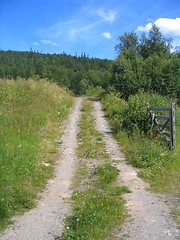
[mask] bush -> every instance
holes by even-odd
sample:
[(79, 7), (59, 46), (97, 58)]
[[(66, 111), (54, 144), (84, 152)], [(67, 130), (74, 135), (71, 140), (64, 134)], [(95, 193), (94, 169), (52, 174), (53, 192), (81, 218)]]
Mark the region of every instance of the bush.
[(169, 105), (169, 103), (167, 99), (159, 95), (155, 94), (148, 94), (143, 92), (139, 92), (138, 94), (130, 96), (128, 100), (128, 103), (124, 120), (123, 121), (122, 128), (129, 132), (136, 131), (136, 130), (141, 132), (146, 133), (151, 129), (150, 120), (150, 115), (147, 111), (147, 105), (149, 102), (151, 106), (165, 106)]
[(120, 94), (115, 93), (111, 92), (113, 93), (108, 94), (102, 101), (104, 105), (106, 112), (110, 120), (110, 124), (111, 124), (113, 131), (117, 133), (118, 131), (122, 129), (122, 126), (123, 120), (125, 117), (127, 106), (127, 102), (123, 99), (120, 98)]
[(150, 115), (147, 111), (147, 105), (149, 102), (151, 106), (168, 106), (170, 102), (166, 98), (156, 94), (148, 94), (143, 92), (139, 92), (138, 94), (130, 96), (127, 103), (124, 99), (120, 99), (120, 94), (115, 93), (111, 93), (106, 96), (103, 100), (103, 103), (107, 114), (110, 119), (110, 123), (114, 132), (116, 133), (120, 131), (120, 130), (124, 130), (129, 133), (131, 133), (135, 131), (146, 133), (151, 129), (150, 120)]
[[(118, 112), (113, 110), (117, 108), (116, 104), (121, 102), (118, 95), (109, 95), (104, 98), (104, 105), (109, 117), (109, 120), (112, 125), (113, 131), (115, 128), (116, 137), (121, 144), (127, 160), (130, 163), (134, 166), (141, 168), (139, 175), (149, 181), (153, 189), (157, 191), (167, 192), (176, 195), (179, 193), (179, 185), (180, 153), (180, 108), (177, 107), (176, 112), (176, 152), (172, 153), (167, 147), (159, 138), (158, 135), (155, 139), (154, 136), (150, 137), (149, 133), (153, 133), (150, 124), (150, 117), (147, 111), (147, 102), (152, 106), (169, 107), (170, 103), (170, 100), (157, 94), (148, 94), (141, 91), (137, 94), (129, 97), (128, 102), (124, 105), (118, 107)], [(115, 119), (118, 119), (119, 118), (121, 123), (117, 128), (117, 123)], [(123, 109), (123, 115), (120, 110)], [(149, 128), (151, 131), (147, 132)], [(163, 116), (164, 112), (162, 112)]]

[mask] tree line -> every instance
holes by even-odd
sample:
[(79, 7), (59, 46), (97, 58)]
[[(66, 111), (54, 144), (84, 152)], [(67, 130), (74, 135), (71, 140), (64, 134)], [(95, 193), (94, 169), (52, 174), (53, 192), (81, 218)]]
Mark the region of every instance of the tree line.
[(121, 93), (123, 98), (128, 99), (129, 96), (137, 93), (140, 89), (146, 92), (155, 93), (172, 98), (176, 98), (180, 99), (180, 53), (177, 48), (177, 50), (172, 52), (172, 39), (165, 38), (160, 31), (158, 27), (154, 24), (147, 35), (143, 33), (140, 39), (138, 37), (135, 32), (126, 33), (118, 38), (119, 42), (116, 46), (116, 50), (118, 55), (113, 67), (111, 83), (117, 91)]
[(33, 51), (32, 50), (23, 52), (24, 51), (6, 51), (0, 50), (0, 78), (16, 79), (19, 77), (26, 79), (31, 78), (47, 78), (51, 81), (54, 81), (61, 85), (65, 86), (71, 90), (77, 95), (85, 93), (87, 89), (98, 86), (102, 86), (103, 88), (107, 88), (111, 74), (112, 62), (111, 60), (94, 58), (89, 58), (84, 52), (79, 56), (72, 56), (65, 53), (57, 54), (44, 54)]

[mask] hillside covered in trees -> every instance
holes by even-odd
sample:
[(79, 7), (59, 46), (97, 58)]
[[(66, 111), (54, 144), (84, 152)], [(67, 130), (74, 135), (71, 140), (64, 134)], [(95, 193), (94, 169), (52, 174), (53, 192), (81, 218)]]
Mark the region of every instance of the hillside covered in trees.
[(4, 78), (15, 79), (19, 77), (27, 79), (30, 78), (46, 78), (70, 89), (76, 94), (84, 94), (86, 90), (92, 87), (101, 86), (106, 89), (111, 75), (112, 61), (110, 60), (105, 60), (94, 58), (90, 58), (84, 53), (79, 56), (72, 56), (65, 53), (59, 54), (44, 54), (32, 51), (27, 52), (13, 51), (6, 51), (0, 50), (0, 78)]

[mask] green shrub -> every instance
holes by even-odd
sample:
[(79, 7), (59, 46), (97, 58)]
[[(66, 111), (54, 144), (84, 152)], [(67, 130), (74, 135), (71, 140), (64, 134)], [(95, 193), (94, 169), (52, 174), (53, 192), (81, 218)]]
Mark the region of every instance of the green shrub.
[(149, 102), (151, 106), (166, 106), (166, 107), (170, 105), (170, 101), (167, 99), (159, 95), (155, 94), (148, 94), (143, 92), (139, 92), (138, 94), (130, 96), (127, 103), (124, 99), (120, 99), (120, 94), (112, 93), (109, 94), (105, 96), (105, 97), (102, 101), (104, 105), (107, 115), (110, 119), (110, 123), (114, 132), (117, 133), (121, 130), (124, 130), (131, 134), (133, 131), (137, 131), (141, 132), (146, 133), (151, 129), (150, 120), (150, 115), (147, 111), (147, 105)]
[(109, 94), (105, 96), (105, 97), (102, 101), (104, 105), (104, 107), (106, 111), (106, 113), (110, 120), (110, 123), (112, 127), (113, 131), (117, 133), (118, 131), (122, 129), (123, 120), (125, 117), (127, 107), (127, 103), (124, 99), (120, 98), (120, 94), (114, 93), (113, 92)]
[(130, 96), (128, 100), (128, 103), (124, 120), (123, 121), (122, 128), (129, 132), (138, 131), (145, 133), (146, 133), (151, 129), (150, 120), (150, 115), (147, 111), (147, 106), (148, 102), (151, 106), (166, 106), (170, 105), (170, 102), (165, 98), (161, 96), (154, 94), (148, 94), (143, 92), (139, 92), (138, 94)]
[[(133, 166), (141, 168), (139, 175), (149, 181), (154, 190), (171, 193), (175, 195), (179, 193), (179, 185), (180, 153), (180, 108), (176, 107), (176, 141), (177, 141), (175, 153), (172, 153), (162, 141), (162, 140), (159, 136), (149, 135), (153, 132), (150, 123), (150, 117), (147, 111), (147, 102), (152, 106), (170, 107), (170, 100), (157, 94), (149, 94), (142, 92), (129, 97), (125, 110), (124, 116), (121, 120), (121, 125), (118, 126), (115, 120), (120, 114), (113, 115), (114, 112), (110, 110), (113, 109), (114, 102), (118, 101), (119, 96), (108, 96), (104, 98), (104, 102), (105, 110), (109, 110), (110, 112), (107, 111), (107, 115), (118, 140), (121, 143), (123, 151), (125, 152), (127, 161), (133, 165)], [(112, 99), (116, 99), (113, 103)], [(162, 112), (163, 116), (164, 112)]]
[(87, 90), (86, 91), (86, 96), (95, 97), (100, 97), (104, 94), (105, 90), (100, 86), (95, 86), (97, 87), (91, 87)]

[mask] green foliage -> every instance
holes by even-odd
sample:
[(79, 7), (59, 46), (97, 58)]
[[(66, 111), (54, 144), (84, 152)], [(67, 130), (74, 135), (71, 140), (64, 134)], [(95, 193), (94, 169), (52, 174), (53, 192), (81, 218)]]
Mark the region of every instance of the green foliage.
[(118, 38), (119, 42), (116, 46), (115, 48), (117, 53), (120, 54), (124, 53), (123, 54), (127, 57), (125, 58), (130, 58), (130, 59), (138, 53), (138, 36), (133, 32), (129, 33), (126, 33), (122, 36), (121, 36)]
[(103, 101), (107, 114), (110, 118), (110, 122), (114, 131), (117, 133), (121, 130), (124, 130), (130, 134), (134, 131), (137, 132), (135, 131), (146, 133), (151, 129), (150, 122), (150, 116), (147, 111), (147, 103), (150, 103), (151, 106), (165, 106), (169, 105), (169, 103), (168, 99), (156, 94), (148, 94), (143, 92), (139, 92), (138, 94), (130, 96), (127, 103), (125, 100), (124, 100), (120, 98), (118, 94), (112, 93), (108, 94), (103, 100)]
[(147, 58), (144, 63), (144, 69), (146, 74), (146, 78), (148, 78), (151, 83), (151, 90), (160, 94), (164, 96), (168, 96), (172, 98), (177, 98), (179, 93), (180, 78), (178, 77), (180, 72), (180, 61), (176, 56), (172, 56), (169, 58), (163, 58), (157, 55), (155, 55)]
[(106, 111), (106, 113), (110, 119), (110, 121), (113, 131), (116, 133), (122, 129), (123, 119), (125, 118), (127, 106), (127, 102), (124, 99), (120, 98), (120, 94), (116, 94), (118, 93), (111, 92), (111, 93), (106, 95), (102, 100), (103, 103)]
[(53, 84), (41, 80), (37, 82), (33, 81), (17, 80), (19, 81), (7, 80), (0, 80), (0, 174), (0, 229), (9, 218), (16, 213), (32, 207), (35, 203), (36, 192), (43, 187), (46, 181), (53, 173), (53, 155), (56, 151), (57, 146), (55, 141), (59, 134), (59, 125), (67, 115), (72, 105), (72, 97), (64, 90)]
[(168, 39), (163, 36), (159, 29), (156, 25), (153, 25), (149, 32), (148, 38), (145, 34), (142, 35), (141, 44), (139, 48), (140, 49), (140, 53), (143, 57), (145, 59), (151, 56), (156, 55), (161, 56), (159, 57), (163, 57), (167, 54), (168, 56), (170, 53), (172, 39)]
[(96, 170), (96, 174), (98, 179), (98, 185), (101, 187), (107, 186), (109, 184), (116, 181), (118, 175), (118, 171), (116, 167), (111, 165), (110, 163), (106, 163), (102, 165), (99, 165)]
[(26, 79), (31, 78), (37, 79), (37, 78), (47, 78), (52, 81), (64, 86), (68, 88), (72, 91), (77, 95), (84, 94), (90, 88), (100, 86), (106, 88), (108, 85), (111, 74), (110, 72), (112, 64), (112, 60), (105, 60), (94, 58), (90, 58), (84, 54), (78, 57), (76, 56), (71, 56), (64, 53), (60, 54), (43, 54), (36, 52), (31, 51), (29, 52), (5, 51), (0, 51), (0, 78), (18, 79), (16, 78), (22, 77)]
[(157, 27), (153, 26), (150, 31), (148, 38), (144, 33), (139, 41), (137, 37), (134, 33), (125, 34), (119, 37), (119, 44), (116, 46), (118, 54), (118, 57), (113, 66), (112, 77), (110, 82), (114, 86), (117, 91), (121, 92), (122, 96), (127, 100), (130, 95), (135, 94), (141, 89), (147, 92), (152, 92), (160, 94), (164, 96), (179, 98), (180, 94), (179, 91), (180, 87), (180, 73), (179, 75), (180, 67), (180, 59), (178, 53), (170, 53), (171, 39), (167, 39), (163, 37), (163, 36)]
[(129, 95), (136, 94), (138, 90), (142, 88), (143, 87), (142, 64), (142, 63), (138, 57), (134, 57), (134, 58), (132, 61), (130, 58), (126, 59), (127, 58), (123, 55), (120, 55), (119, 59), (115, 62), (113, 68), (113, 72), (111, 80), (111, 84), (115, 87), (117, 91), (121, 92), (123, 97), (126, 99), (127, 99)]
[(91, 101), (86, 101), (83, 103), (82, 110), (82, 118), (79, 124), (81, 130), (78, 135), (78, 139), (79, 138), (81, 143), (77, 152), (80, 157), (83, 158), (92, 159), (90, 158), (95, 159), (103, 158), (101, 157), (107, 158), (107, 156), (104, 143), (102, 141), (102, 136), (94, 127), (95, 121), (92, 112), (93, 108), (92, 103)]
[(98, 87), (92, 87), (87, 90), (86, 91), (86, 96), (95, 97), (101, 97), (105, 92), (105, 90), (100, 86), (96, 86)]
[(63, 235), (60, 239), (62, 240), (79, 239), (79, 240), (102, 239), (105, 237), (109, 236), (112, 228), (117, 222), (122, 224), (123, 216), (123, 206), (122, 204), (123, 200), (119, 197), (110, 195), (109, 193), (106, 193), (97, 189), (90, 189), (83, 192), (75, 192), (73, 197), (74, 207), (74, 214), (68, 220), (68, 229)]
[[(159, 136), (154, 136), (150, 124), (149, 126), (150, 118), (147, 111), (147, 103), (149, 102), (151, 106), (161, 106), (168, 107), (170, 102), (169, 100), (159, 95), (140, 92), (136, 95), (130, 96), (126, 105), (125, 114), (121, 114), (121, 106), (117, 106), (115, 102), (121, 103), (118, 96), (113, 95), (112, 93), (106, 96), (103, 101), (109, 120), (118, 140), (121, 144), (126, 155), (126, 158), (132, 165), (141, 169), (139, 175), (150, 182), (153, 189), (157, 191), (167, 192), (175, 195), (179, 194), (180, 188), (179, 189), (180, 163), (180, 109), (177, 107), (176, 116), (176, 122), (177, 148), (175, 153), (170, 152)], [(118, 125), (114, 119), (113, 108), (114, 102), (119, 111), (121, 118), (121, 124)], [(116, 111), (116, 116), (118, 116), (118, 111)], [(122, 107), (124, 110), (124, 102)]]
[(131, 132), (135, 130), (146, 133), (151, 129), (150, 122), (150, 117), (147, 111), (147, 103), (150, 103), (151, 106), (165, 106), (170, 105), (170, 101), (164, 98), (159, 95), (153, 94), (149, 94), (142, 92), (138, 93), (129, 97), (128, 102), (126, 114), (123, 123), (123, 129), (128, 130), (126, 131)]

